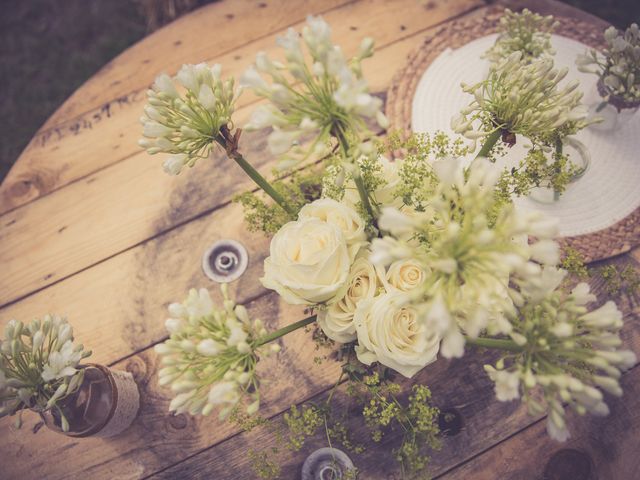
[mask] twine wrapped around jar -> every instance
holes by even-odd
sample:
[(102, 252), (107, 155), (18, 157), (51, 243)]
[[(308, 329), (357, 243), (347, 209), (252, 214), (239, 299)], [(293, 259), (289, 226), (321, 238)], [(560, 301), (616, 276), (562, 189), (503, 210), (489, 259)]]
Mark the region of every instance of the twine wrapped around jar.
[[(130, 426), (139, 411), (139, 391), (133, 377), (130, 373), (110, 369), (101, 365), (89, 364), (82, 367), (85, 371), (83, 382), (77, 391), (51, 410), (40, 414), (48, 428), (71, 437), (87, 437), (92, 436), (105, 438), (114, 436), (120, 433)], [(64, 432), (61, 427), (61, 412), (66, 418), (69, 425), (68, 431)]]

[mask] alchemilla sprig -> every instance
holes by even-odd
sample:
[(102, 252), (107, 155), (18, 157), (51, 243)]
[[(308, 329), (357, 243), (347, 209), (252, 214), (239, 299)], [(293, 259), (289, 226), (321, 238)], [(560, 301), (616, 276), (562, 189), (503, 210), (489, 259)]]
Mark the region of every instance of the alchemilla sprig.
[(593, 73), (599, 76), (599, 87), (603, 96), (619, 110), (626, 107), (636, 106), (640, 104), (640, 28), (634, 22), (626, 31), (620, 32), (614, 27), (610, 27), (603, 33), (607, 46), (601, 54), (592, 49), (583, 54), (579, 55), (576, 61), (579, 70), (586, 73)]
[[(73, 345), (73, 328), (64, 318), (53, 315), (47, 315), (42, 319), (36, 319), (27, 325), (12, 319), (6, 326), (3, 338), (0, 342), (0, 417), (13, 414), (26, 408), (39, 412), (56, 409), (60, 416), (62, 430), (66, 432), (69, 428), (69, 423), (58, 403), (77, 391), (83, 380), (83, 371), (77, 367), (81, 360), (91, 355), (91, 351), (85, 351), (83, 345)], [(15, 422), (19, 427), (22, 423), (20, 414)]]

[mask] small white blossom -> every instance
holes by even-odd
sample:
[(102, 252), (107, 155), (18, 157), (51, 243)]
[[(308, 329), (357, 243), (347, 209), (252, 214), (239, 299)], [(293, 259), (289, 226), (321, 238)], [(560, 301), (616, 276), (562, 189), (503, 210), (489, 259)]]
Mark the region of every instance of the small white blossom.
[(219, 65), (209, 66), (202, 63), (195, 65), (184, 65), (173, 79), (165, 74), (160, 75), (147, 93), (148, 103), (144, 109), (144, 116), (140, 119), (143, 126), (143, 138), (138, 142), (149, 154), (164, 153), (170, 154), (163, 164), (164, 171), (172, 175), (178, 175), (184, 166), (193, 166), (198, 159), (208, 157), (214, 143), (223, 144), (219, 131), (230, 122), (238, 92), (234, 90), (233, 80), (222, 81), (220, 77), (221, 69)]
[[(159, 385), (170, 386), (175, 395), (169, 406), (171, 412), (208, 415), (216, 407), (220, 407), (221, 418), (227, 416), (233, 407), (239, 403), (245, 395), (253, 398), (252, 405), (259, 399), (259, 382), (255, 370), (259, 350), (262, 355), (269, 355), (270, 349), (260, 349), (259, 340), (268, 333), (259, 319), (252, 321), (246, 309), (229, 298), (227, 286), (222, 286), (223, 307), (216, 306), (206, 289), (191, 289), (183, 304), (172, 303), (169, 307), (170, 318), (165, 322), (170, 335), (168, 340), (154, 347), (155, 352), (160, 355), (162, 367), (159, 372)], [(246, 391), (246, 384), (253, 384), (254, 390), (250, 395)]]
[[(301, 37), (292, 28), (276, 40), (285, 51), (286, 65), (270, 60), (263, 51), (257, 55), (255, 66), (250, 67), (239, 80), (243, 87), (252, 89), (257, 95), (270, 100), (270, 105), (257, 107), (245, 129), (274, 128), (268, 139), (269, 150), (274, 154), (281, 157), (281, 168), (289, 168), (297, 162), (313, 156), (324, 155), (327, 151), (326, 145), (332, 136), (342, 141), (346, 135), (372, 136), (366, 121), (374, 120), (384, 129), (388, 123), (382, 112), (382, 101), (369, 93), (367, 83), (362, 77), (360, 62), (373, 54), (373, 40), (365, 39), (357, 55), (348, 61), (340, 48), (332, 43), (330, 26), (320, 17), (309, 16)], [(271, 84), (265, 81), (261, 74), (271, 76)], [(309, 52), (309, 61), (305, 60), (304, 48)], [(302, 146), (307, 139), (311, 142), (309, 146)]]

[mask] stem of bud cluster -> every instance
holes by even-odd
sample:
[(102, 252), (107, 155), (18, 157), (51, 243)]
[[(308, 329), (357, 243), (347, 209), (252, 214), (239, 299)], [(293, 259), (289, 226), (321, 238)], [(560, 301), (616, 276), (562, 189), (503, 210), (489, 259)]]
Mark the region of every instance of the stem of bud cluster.
[(484, 337), (473, 338), (465, 337), (466, 343), (473, 346), (477, 347), (495, 349), (505, 350), (515, 352), (521, 352), (523, 348), (516, 344), (514, 341), (505, 339), (483, 338)]
[[(375, 226), (377, 224), (375, 215), (367, 192), (358, 167), (358, 173), (352, 176), (358, 191), (360, 198), (365, 209)], [(349, 149), (349, 144), (346, 138), (340, 128), (335, 128), (331, 131), (337, 138), (346, 161)]]
[(258, 347), (264, 345), (277, 339), (289, 333), (298, 329), (306, 326), (316, 321), (317, 315), (312, 315), (312, 316), (305, 318), (287, 326), (279, 329), (259, 339), (256, 345)]
[(220, 133), (216, 138), (216, 142), (224, 148), (229, 158), (233, 159), (256, 184), (282, 208), (294, 218), (297, 214), (295, 210), (249, 162), (245, 159), (241, 153), (237, 150), (240, 130), (238, 129), (236, 135), (232, 137), (226, 125), (220, 129)]
[(493, 132), (489, 135), (488, 135), (479, 152), (476, 156), (476, 158), (483, 157), (487, 157), (501, 136), (502, 130), (499, 128)]

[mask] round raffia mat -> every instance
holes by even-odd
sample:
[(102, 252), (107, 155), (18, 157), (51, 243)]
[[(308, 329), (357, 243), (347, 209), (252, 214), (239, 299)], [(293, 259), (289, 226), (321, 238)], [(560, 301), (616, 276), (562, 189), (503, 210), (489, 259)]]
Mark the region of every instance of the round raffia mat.
[[(444, 52), (449, 49), (457, 49), (471, 42), (496, 32), (499, 20), (503, 13), (503, 7), (489, 7), (480, 15), (475, 15), (452, 22), (442, 26), (430, 35), (409, 55), (406, 65), (397, 72), (387, 93), (386, 113), (393, 127), (405, 131), (412, 130), (412, 104), (421, 78), (430, 65)], [(640, 244), (640, 206), (625, 217), (609, 226), (594, 232), (572, 236), (566, 236), (560, 239), (561, 244), (576, 249), (584, 256), (586, 261), (593, 261), (606, 258), (626, 252)], [(595, 48), (602, 48), (602, 28), (577, 19), (562, 17), (556, 17), (560, 24), (557, 32), (562, 36), (578, 41)]]

